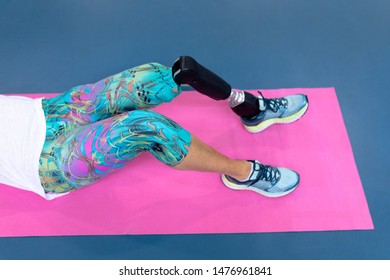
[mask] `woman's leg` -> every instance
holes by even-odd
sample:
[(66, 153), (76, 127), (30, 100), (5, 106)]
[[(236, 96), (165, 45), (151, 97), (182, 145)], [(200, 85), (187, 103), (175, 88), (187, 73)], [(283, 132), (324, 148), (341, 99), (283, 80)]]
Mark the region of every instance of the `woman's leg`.
[(41, 156), (40, 174), (42, 184), (46, 192), (61, 193), (71, 191), (93, 183), (125, 165), (140, 153), (148, 150), (160, 161), (176, 169), (223, 173), (224, 183), (229, 187), (235, 189), (248, 189), (267, 196), (280, 196), (289, 193), (298, 185), (299, 177), (296, 173), (290, 170), (262, 165), (256, 161), (233, 160), (221, 154), (201, 141), (171, 120), (157, 113), (146, 110), (137, 110), (109, 118), (86, 126), (82, 126), (52, 142), (50, 157)]
[(52, 146), (52, 157), (41, 159), (41, 181), (46, 191), (59, 193), (70, 191), (95, 182), (101, 178), (124, 166), (128, 162), (142, 152), (149, 151), (160, 161), (177, 169), (224, 173), (239, 179), (245, 179), (250, 172), (250, 165), (248, 161), (238, 161), (230, 159), (203, 143), (173, 121), (157, 113), (146, 110), (136, 110), (88, 125), (80, 127), (70, 134), (60, 137)]

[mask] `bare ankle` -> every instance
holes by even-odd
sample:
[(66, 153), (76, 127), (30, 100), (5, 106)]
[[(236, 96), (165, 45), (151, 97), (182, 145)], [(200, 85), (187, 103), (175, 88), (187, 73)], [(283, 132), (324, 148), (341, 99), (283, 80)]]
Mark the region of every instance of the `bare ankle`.
[(237, 174), (230, 176), (236, 179), (236, 180), (243, 181), (248, 180), (249, 176), (251, 175), (252, 167), (252, 163), (247, 161), (244, 161), (240, 164), (243, 166), (239, 169), (241, 170), (237, 170)]

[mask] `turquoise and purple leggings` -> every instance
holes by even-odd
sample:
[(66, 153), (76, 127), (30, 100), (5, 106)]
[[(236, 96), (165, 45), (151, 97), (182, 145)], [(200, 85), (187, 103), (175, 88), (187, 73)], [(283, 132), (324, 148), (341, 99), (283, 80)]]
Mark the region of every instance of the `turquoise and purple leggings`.
[(157, 63), (150, 63), (129, 69), (95, 83), (75, 87), (56, 97), (42, 100), (42, 104), (46, 119), (47, 129), (45, 143), (41, 154), (39, 172), (42, 185), (46, 192), (57, 193), (68, 192), (93, 183), (125, 165), (142, 152), (147, 151), (166, 165), (174, 166), (181, 162), (187, 154), (191, 141), (191, 134), (173, 121), (155, 112), (147, 110), (164, 102), (168, 102), (180, 94), (181, 90), (172, 77), (171, 69)]

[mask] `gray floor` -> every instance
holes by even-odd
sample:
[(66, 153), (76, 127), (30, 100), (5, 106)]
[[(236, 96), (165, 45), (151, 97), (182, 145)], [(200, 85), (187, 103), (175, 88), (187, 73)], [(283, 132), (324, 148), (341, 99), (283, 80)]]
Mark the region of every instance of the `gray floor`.
[(388, 123), (390, 98), (390, 2), (349, 0), (309, 1), (262, 0), (220, 1), (195, 0), (191, 1), (110, 1), (106, 0), (90, 1), (83, 0), (57, 1), (14, 1), (0, 0), (0, 93), (61, 92), (75, 85), (93, 82), (132, 66), (152, 61), (170, 65), (177, 56), (184, 54), (192, 55), (219, 74), (237, 88), (327, 87), (335, 86), (354, 152), (356, 161), (375, 225), (375, 231), (367, 231), (202, 235), (112, 236), (0, 238), (0, 259), (386, 259), (390, 258), (390, 209), (388, 199), (390, 194), (388, 137), (390, 127)]

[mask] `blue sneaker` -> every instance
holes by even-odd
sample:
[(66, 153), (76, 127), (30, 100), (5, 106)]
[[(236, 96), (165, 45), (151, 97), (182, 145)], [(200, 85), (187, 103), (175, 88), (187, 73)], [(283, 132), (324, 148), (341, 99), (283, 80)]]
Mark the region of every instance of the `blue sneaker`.
[(245, 128), (252, 133), (256, 133), (262, 131), (267, 128), (273, 124), (284, 123), (290, 123), (295, 121), (302, 117), (306, 113), (309, 104), (307, 96), (303, 94), (299, 94), (291, 95), (281, 98), (276, 98), (266, 99), (259, 91), (259, 105), (261, 110), (258, 115), (250, 119), (242, 117), (241, 118)]
[(292, 170), (286, 168), (274, 167), (262, 164), (257, 161), (250, 161), (253, 165), (253, 169), (252, 173), (247, 181), (239, 181), (231, 177), (226, 175), (222, 175), (222, 180), (225, 185), (230, 188), (236, 190), (250, 190), (260, 194), (267, 197), (280, 197), (286, 195), (290, 193), (297, 188), (300, 180), (299, 174)]

